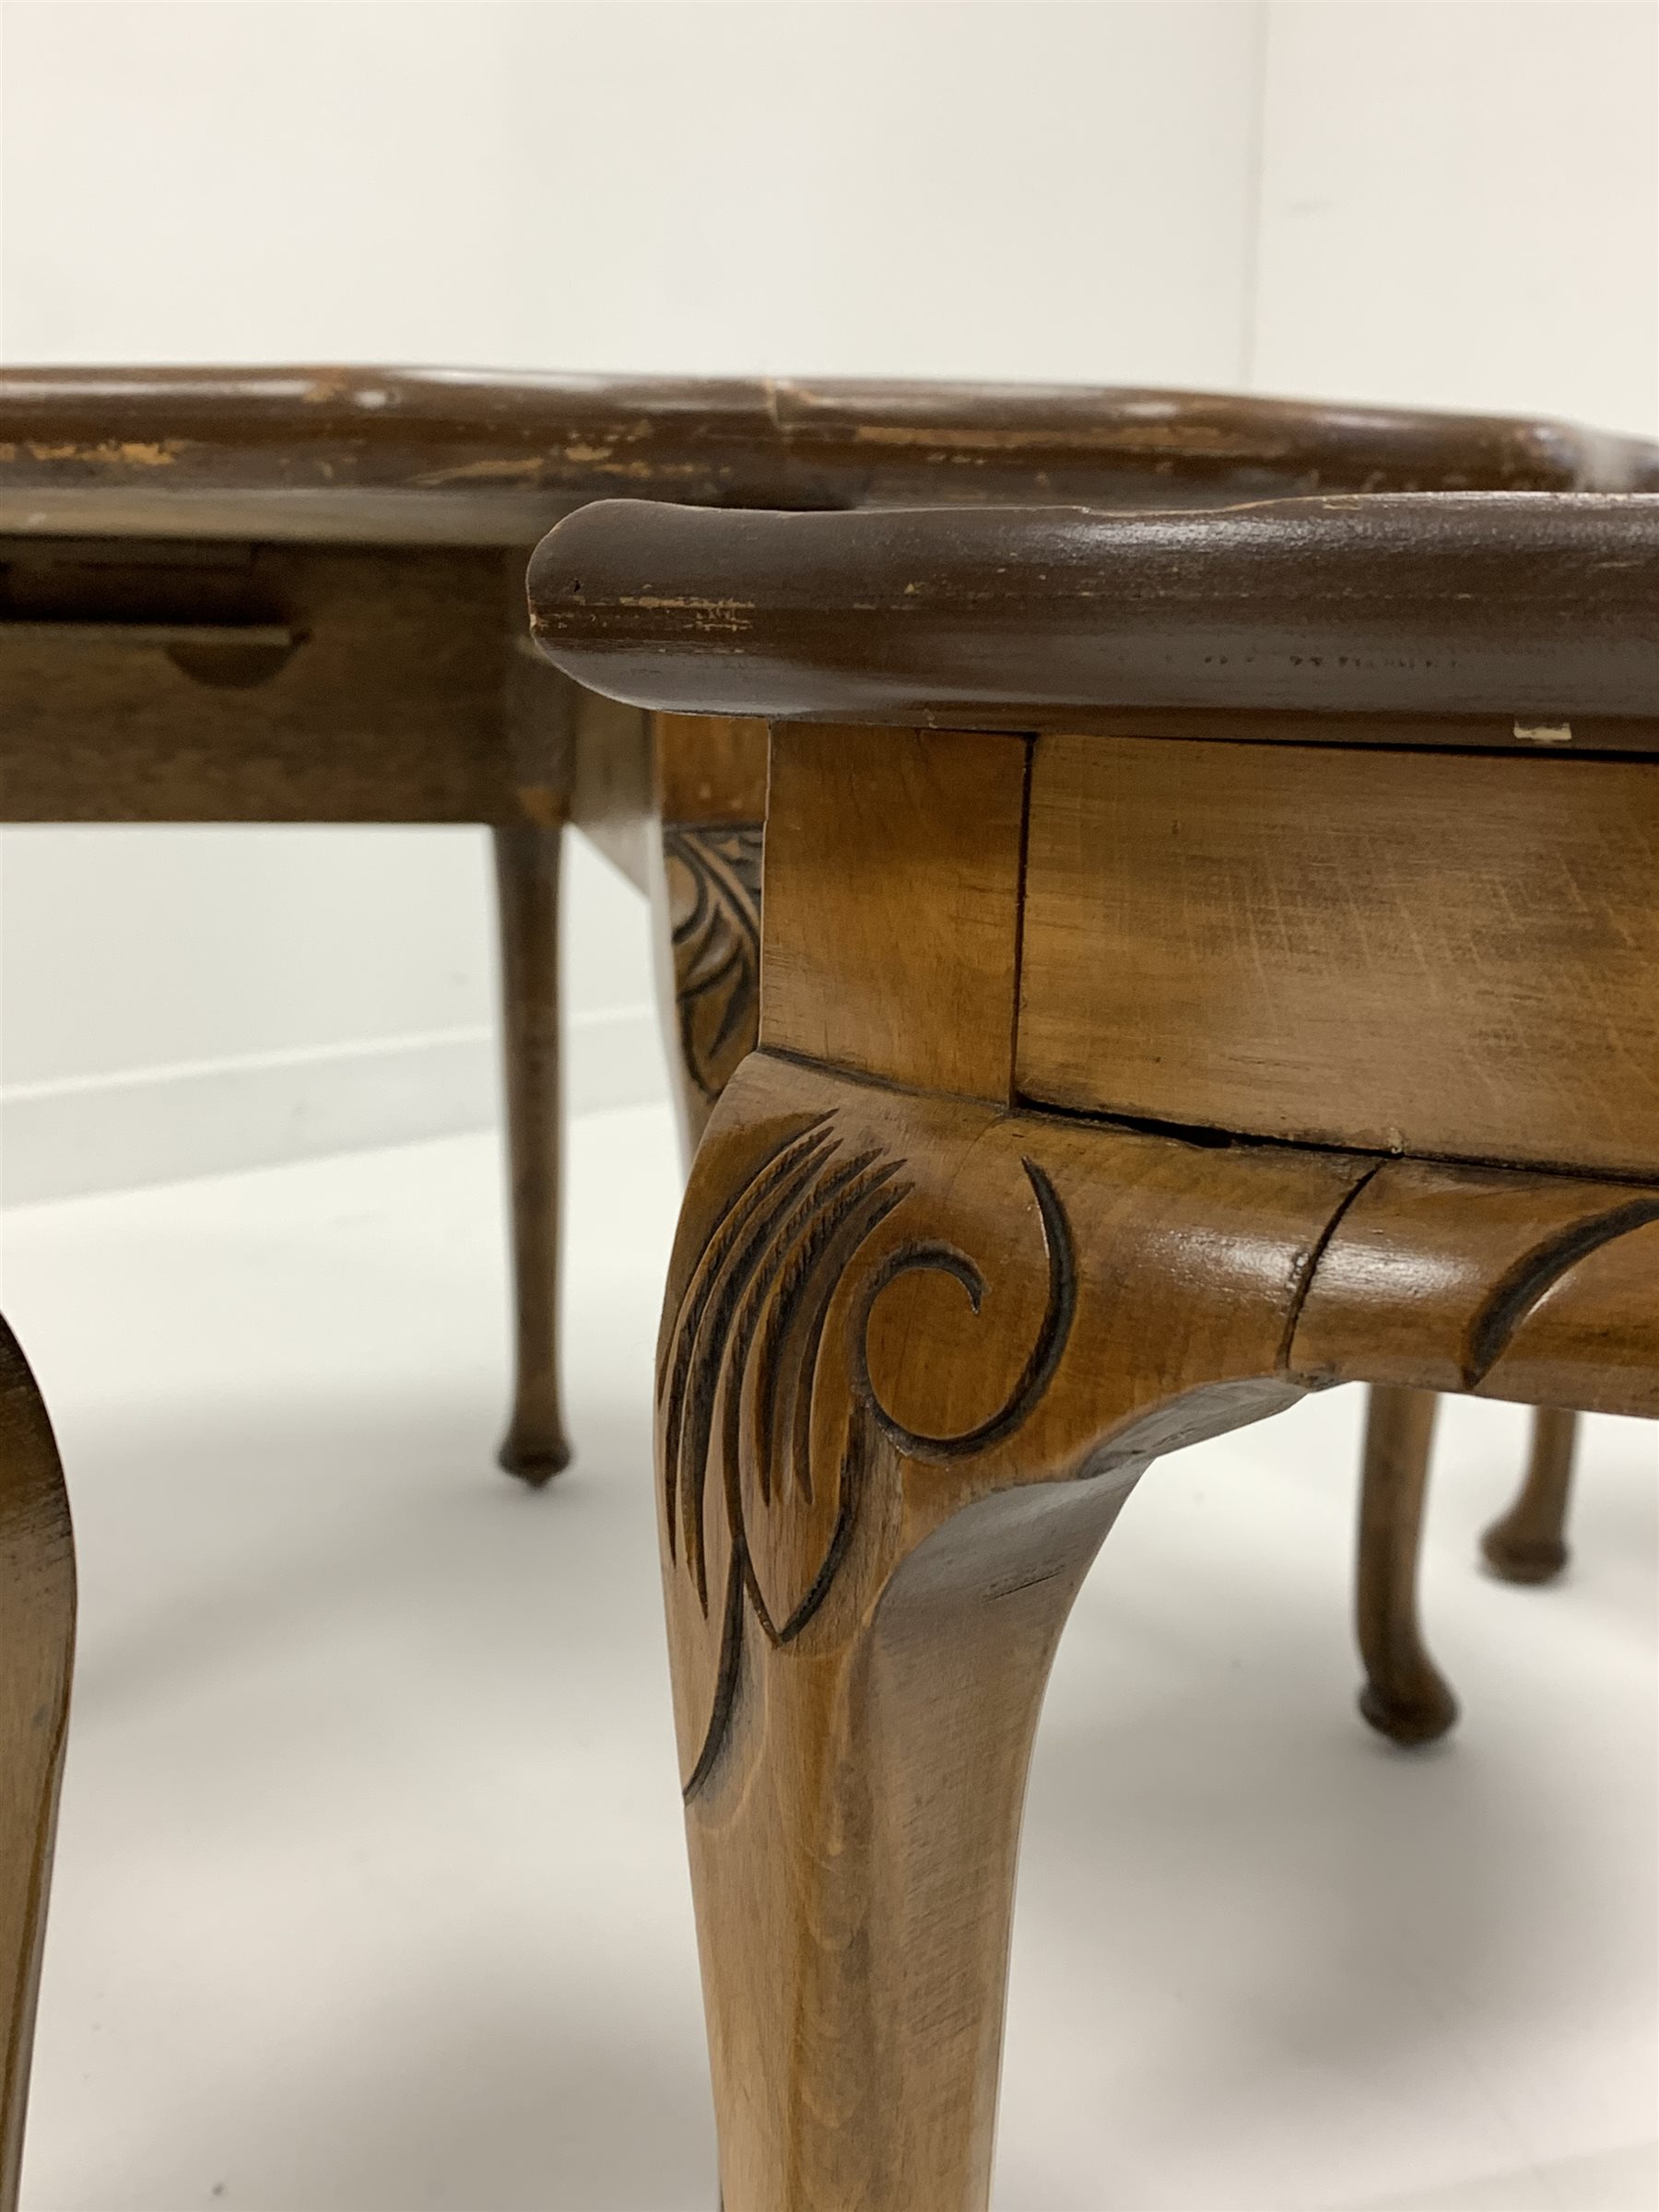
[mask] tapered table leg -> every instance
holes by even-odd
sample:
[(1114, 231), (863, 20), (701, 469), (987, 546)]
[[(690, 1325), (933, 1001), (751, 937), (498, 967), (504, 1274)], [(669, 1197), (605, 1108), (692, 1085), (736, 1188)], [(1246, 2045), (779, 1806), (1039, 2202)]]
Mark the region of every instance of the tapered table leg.
[(559, 1203), (561, 1126), (559, 946), (560, 828), (524, 824), (497, 827), (493, 833), (499, 905), (515, 1324), (515, 1383), (510, 1423), (498, 1454), (501, 1466), (534, 1485), (543, 1484), (570, 1463), (559, 1393)]
[(1535, 1410), (1531, 1454), (1521, 1488), (1508, 1512), (1484, 1532), (1481, 1549), (1488, 1565), (1502, 1580), (1533, 1585), (1552, 1580), (1562, 1571), (1570, 1557), (1565, 1532), (1580, 1418), (1574, 1412), (1540, 1406)]
[(1457, 1719), (1457, 1701), (1426, 1650), (1420, 1625), (1417, 1584), (1422, 1517), (1437, 1400), (1432, 1392), (1377, 1384), (1371, 1390), (1363, 1456), (1357, 1590), (1357, 1631), (1368, 1677), (1359, 1703), (1370, 1725), (1402, 1746), (1420, 1745), (1442, 1735)]

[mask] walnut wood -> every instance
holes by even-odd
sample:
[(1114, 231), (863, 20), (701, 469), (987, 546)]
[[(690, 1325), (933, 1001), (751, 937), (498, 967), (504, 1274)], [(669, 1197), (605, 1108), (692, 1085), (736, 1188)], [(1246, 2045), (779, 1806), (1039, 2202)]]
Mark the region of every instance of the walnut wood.
[(1446, 743), (1475, 743), (1569, 723), (1576, 743), (1659, 751), (1651, 608), (1659, 582), (1659, 498), (1508, 493), (1287, 500), (1217, 512), (1092, 512), (1050, 508), (821, 515), (736, 514), (602, 501), (568, 519), (538, 548), (529, 571), (533, 629), (579, 681), (657, 710), (950, 726), (1067, 727), (1080, 708), (1428, 718)]
[[(1220, 1152), (844, 1080), (759, 1053), (740, 1069), (697, 1157), (671, 1273), (660, 1355), (658, 1430), (665, 1595), (717, 2097), (725, 2212), (951, 2212), (986, 2203), (1013, 1871), (1027, 1758), (1048, 1664), (1077, 1583), (1129, 1487), (1150, 1455), (1287, 1404), (1283, 1346), (1311, 1251), (1365, 1163), (1291, 1151)], [(1234, 1226), (1230, 1241), (1208, 1233), (1218, 1208)]]
[(1562, 1572), (1571, 1555), (1564, 1533), (1576, 1447), (1578, 1420), (1574, 1412), (1541, 1406), (1535, 1411), (1531, 1452), (1522, 1488), (1508, 1512), (1484, 1532), (1480, 1548), (1488, 1564), (1502, 1580), (1533, 1585), (1551, 1581)]
[[(660, 743), (660, 778), (639, 714), (549, 694), (512, 650), (523, 636), (522, 592), (503, 609), (495, 548), (525, 547), (555, 516), (602, 492), (811, 506), (1048, 497), (1182, 505), (1327, 488), (1625, 485), (1654, 473), (1653, 450), (1555, 424), (1091, 388), (625, 380), (279, 366), (263, 369), (28, 369), (0, 372), (0, 780), (10, 819), (579, 822), (637, 885), (652, 880), (655, 782), (671, 823), (755, 822), (764, 808), (756, 731), (732, 723)], [(700, 1119), (717, 1070), (704, 1053), (680, 1070), (688, 1114)], [(557, 1223), (519, 1218), (514, 1237), (524, 1253), (554, 1250)], [(509, 1100), (539, 1094), (528, 1069), (509, 1084)], [(514, 1182), (522, 1196), (553, 1188), (545, 1175)]]
[[(560, 815), (570, 767), (559, 758), (516, 771), (504, 710), (505, 659), (523, 627), (500, 553), (480, 551), (238, 547), (204, 548), (201, 561), (181, 562), (181, 548), (77, 548), (78, 559), (14, 538), (0, 543), (0, 780), (6, 818), (16, 821), (497, 822)], [(548, 690), (547, 665), (521, 657), (514, 683)], [(176, 621), (181, 616), (224, 643), (180, 646)], [(295, 641), (282, 650), (242, 641), (276, 627)]]
[(1659, 1418), (1659, 1187), (1397, 1159), (1378, 1165), (1336, 1226), (1300, 1312), (1292, 1352), (1296, 1372), (1313, 1384), (1358, 1380)]
[(724, 717), (653, 715), (657, 802), (664, 822), (753, 824), (764, 820), (767, 809), (768, 734), (764, 721)]
[[(894, 2212), (984, 2205), (1012, 1870), (1026, 1759), (1042, 1680), (1076, 1584), (1129, 1484), (1153, 1453), (1268, 1411), (1330, 1376), (1307, 1357), (1302, 1329), (1352, 1282), (1354, 1249), (1376, 1243), (1360, 1208), (1387, 1217), (1428, 1284), (1446, 1261), (1405, 1168), (1297, 1147), (1209, 1146), (876, 1086), (759, 1052), (741, 1069), (698, 1157), (670, 1278), (658, 1372), (665, 1583), (729, 2212), (783, 2204)], [(1359, 1630), (1373, 1678), (1367, 1716), (1400, 1741), (1427, 1741), (1453, 1711), (1414, 1628), (1410, 1572), (1433, 1398), (1419, 1386), (1380, 1392), (1367, 1453), (1370, 1579), (1361, 1587)], [(1481, 1227), (1495, 1177), (1441, 1185), (1444, 1219), (1469, 1213), (1471, 1313), (1456, 1333), (1499, 1359), (1499, 1333), (1555, 1306), (1587, 1242), (1541, 1240), (1565, 1265), (1522, 1267)], [(1418, 1370), (1439, 1377), (1444, 1315), (1423, 1300)], [(1517, 1212), (1540, 1179), (1512, 1171), (1505, 1187)], [(1597, 1186), (1562, 1182), (1594, 1222)]]
[(559, 922), (561, 829), (520, 824), (498, 827), (493, 834), (500, 924), (502, 1021), (514, 1289), (515, 1377), (509, 1428), (499, 1450), (500, 1465), (537, 1488), (564, 1468), (571, 1456), (563, 1423), (559, 1377), (559, 1222), (561, 1116), (559, 1053)]
[[(1430, 1283), (1446, 1256), (1400, 1167), (1298, 1147), (1209, 1146), (876, 1085), (759, 1052), (738, 1073), (697, 1158), (665, 1308), (658, 1394), (665, 1577), (729, 2212), (768, 2206), (979, 2206), (986, 2198), (991, 2092), (1018, 1806), (1037, 1698), (1075, 1585), (1128, 1483), (1155, 1453), (1273, 1409), (1329, 1377), (1307, 1357), (1302, 1330), (1351, 1280), (1361, 1208), (1385, 1216)], [(1380, 1393), (1368, 1448), (1371, 1577), (1360, 1588), (1360, 1635), (1374, 1680), (1367, 1715), (1401, 1741), (1426, 1741), (1453, 1717), (1412, 1618), (1411, 1567), (1433, 1400), (1419, 1385)], [(1516, 1269), (1505, 1244), (1480, 1234), (1492, 1177), (1441, 1187), (1444, 1218), (1471, 1214), (1470, 1313), (1457, 1332), (1494, 1361), (1528, 1314), (1547, 1313), (1588, 1253), (1584, 1238), (1542, 1240), (1565, 1264)], [(1438, 1373), (1445, 1316), (1423, 1300), (1416, 1365)], [(1507, 1193), (1518, 1209), (1539, 1179), (1511, 1171)], [(1564, 1183), (1594, 1221), (1594, 1185)], [(1042, 1590), (1030, 1614), (1003, 1599)]]
[[(1018, 1794), (1039, 1692), (1070, 1593), (1133, 1470), (1152, 1451), (1277, 1405), (1307, 1382), (1379, 1371), (1416, 1388), (1451, 1366), (1472, 1388), (1638, 1408), (1653, 1395), (1653, 1224), (1589, 1191), (1543, 1247), (1481, 1232), (1409, 1332), (1394, 1314), (1377, 1354), (1350, 1308), (1355, 1268), (1422, 1270), (1451, 1232), (1435, 1212), (1527, 1211), (1520, 1185), (1424, 1194), (1346, 1155), (1182, 1143), (1011, 1111), (1028, 806), (1022, 742), (919, 735), (928, 722), (1039, 728), (1174, 713), (1194, 737), (1659, 749), (1642, 611), (1652, 599), (1653, 502), (1512, 500), (1324, 503), (1194, 523), (1030, 516), (999, 526), (795, 517), (753, 580), (754, 517), (714, 518), (736, 568), (681, 587), (659, 522), (612, 563), (612, 522), (573, 542), (600, 565), (552, 573), (554, 613), (653, 671), (688, 641), (692, 658), (652, 708), (734, 717), (783, 712), (919, 726), (830, 742), (782, 809), (763, 1006), (776, 1049), (840, 1057), (861, 1083), (755, 1056), (711, 1143), (710, 1297), (673, 1317), (664, 1464), (726, 1577), (718, 1622), (694, 1620), (679, 1574), (676, 1659), (722, 2081), (730, 2206), (983, 2201)], [(559, 825), (576, 811), (639, 876), (648, 868), (627, 794), (667, 784), (641, 717), (589, 713), (524, 653), (498, 557), (598, 490), (805, 507), (1063, 499), (1180, 508), (1291, 492), (1659, 485), (1653, 450), (1545, 426), (1135, 394), (639, 384), (363, 371), (91, 371), (0, 377), (0, 746), (9, 811), (24, 819), (484, 820), (499, 830), (521, 1300), (521, 1402), (504, 1453), (535, 1476), (562, 1455), (552, 1362), (557, 1138), (553, 937)], [(691, 770), (696, 819), (675, 799), (668, 827), (752, 889), (753, 736), (728, 731), (732, 760)], [(739, 961), (720, 987), (687, 968), (703, 1102), (747, 1031)], [(751, 1081), (839, 1122), (781, 1168), (732, 1154), (776, 1112)], [(797, 1490), (780, 1491), (751, 1442), (792, 1422)], [(744, 1749), (759, 1745), (768, 1785), (709, 1818)], [(961, 1236), (885, 1246), (929, 1206)], [(799, 1172), (794, 1218), (766, 1212), (774, 1176)], [(849, 1366), (846, 1300), (869, 1293), (868, 1329)], [(854, 1450), (821, 1457), (844, 1405)], [(954, 1688), (931, 1695), (941, 1628)], [(772, 1947), (733, 1945), (740, 1912)], [(864, 800), (844, 765), (870, 747)]]
[[(652, 877), (652, 771), (638, 714), (559, 698), (516, 656), (524, 612), (500, 606), (496, 547), (524, 547), (557, 515), (604, 491), (812, 506), (1054, 498), (1182, 506), (1278, 493), (1462, 486), (1613, 487), (1659, 479), (1653, 449), (1556, 424), (1088, 388), (661, 381), (282, 367), (259, 369), (27, 369), (0, 372), (0, 781), (9, 818), (29, 820), (579, 821), (637, 884)], [(728, 723), (705, 759), (670, 743), (669, 820), (753, 822), (760, 813), (756, 735)], [(515, 1222), (521, 1250), (550, 1252), (558, 1241), (553, 1218)], [(686, 1096), (706, 1110), (707, 1060)], [(526, 1070), (509, 1100), (537, 1092)]]
[(576, 690), (528, 644), (518, 562), (488, 548), (375, 548), (0, 540), (0, 789), (6, 818), (21, 821), (329, 821), (485, 822), (498, 827), (519, 1378), (501, 1463), (542, 1481), (569, 1457), (559, 1412), (554, 1334), (558, 1304), (557, 841), (574, 783)]
[(1457, 1720), (1457, 1701), (1426, 1650), (1418, 1617), (1417, 1582), (1422, 1516), (1438, 1397), (1432, 1393), (1382, 1384), (1370, 1393), (1362, 1463), (1356, 1606), (1357, 1637), (1368, 1677), (1359, 1705), (1369, 1724), (1404, 1747), (1420, 1745), (1441, 1737)]
[(1023, 936), (1018, 1086), (1024, 1096), (1066, 1107), (1371, 1149), (1539, 1162), (1659, 1177), (1659, 775), (1640, 760), (1504, 758), (1043, 735), (1034, 753)]
[(970, 734), (938, 744), (908, 730), (794, 728), (780, 733), (774, 747), (769, 814), (768, 979), (761, 1007), (761, 1039), (771, 1048), (939, 1090), (1005, 1100), (1009, 1095), (1016, 1006), (1027, 748), (1017, 737)]
[(0, 2083), (0, 2212), (12, 2212), (17, 2204), (36, 2004), (67, 1718), (74, 1643), (76, 1593), (73, 1539), (61, 1467), (45, 1406), (16, 1339), (0, 1318), (0, 1573), (6, 1596), (0, 1615), (0, 1978), (7, 2000)]
[[(1010, 735), (888, 723), (893, 672), (982, 689), (1006, 650), (1053, 661), (1054, 629), (1036, 603), (1112, 584), (1089, 619), (1100, 639), (1159, 619), (1159, 561), (1100, 563), (1100, 518), (1048, 516), (1049, 570), (1021, 554), (981, 599), (946, 564), (924, 622), (888, 602), (878, 562), (864, 609), (840, 607), (845, 518), (702, 517), (690, 533), (648, 512), (576, 518), (537, 558), (536, 620), (561, 664), (653, 709), (776, 712), (762, 939), (761, 1038), (709, 1123), (681, 1218), (659, 1347), (657, 1465), (670, 1646), (728, 2212), (978, 2212), (984, 2206), (1018, 1814), (1037, 1699), (1075, 1585), (1128, 1485), (1153, 1454), (1341, 1381), (1375, 1383), (1359, 1611), (1376, 1720), (1419, 1741), (1450, 1720), (1450, 1697), (1424, 1653), (1411, 1589), (1434, 1390), (1659, 1415), (1659, 1209), (1651, 1005), (1632, 970), (1586, 1027), (1578, 1001), (1606, 978), (1542, 912), (1551, 848), (1566, 851), (1589, 945), (1652, 947), (1659, 871), (1634, 868), (1619, 845), (1659, 766), (1376, 750), (1270, 758), (1222, 805), (1200, 751), (1161, 737)], [(1325, 669), (1370, 622), (1381, 708), (1439, 714), (1509, 623), (1532, 625), (1512, 665), (1571, 708), (1608, 696), (1581, 646), (1594, 640), (1620, 685), (1653, 668), (1650, 615), (1604, 557), (1621, 540), (1651, 582), (1651, 528), (1641, 511), (1493, 499), (1310, 525), (1332, 568), (1310, 567), (1299, 652)], [(1253, 1134), (1313, 1126), (1329, 1054), (1357, 1050), (1341, 995), (1371, 992), (1397, 1053), (1453, 1029), (1439, 1133), (1469, 1151), (1442, 1160)], [(1229, 1069), (1226, 1123), (1125, 1119), (1121, 1070), (1182, 1053), (1180, 1102), (1205, 1071), (1183, 1021), (1206, 1022)], [(1070, 815), (1077, 837), (1161, 754), (1182, 795), (1060, 894), (1041, 881)], [(1265, 524), (1260, 514), (1209, 518), (1208, 592), (1242, 635)], [(1090, 1039), (1064, 1112), (1023, 1094), (1028, 1040)], [(1241, 1029), (1291, 1006), (1289, 1058), (1239, 1049), (1228, 999), (1255, 974)], [(1262, 649), (1204, 677), (1251, 715), (1259, 662), (1278, 651), (1266, 605)], [(801, 669), (835, 665), (845, 727), (802, 723)], [(1206, 631), (1195, 612), (1170, 630), (1169, 686), (1193, 681)], [(1517, 1124), (1508, 1028), (1519, 1023), (1538, 1062)], [(1192, 853), (1188, 911), (1170, 893), (1158, 840)], [(1470, 585), (1433, 641), (1425, 574), (1446, 587)], [(1102, 1027), (1100, 977), (1123, 962), (1135, 973)], [(992, 618), (1023, 594), (1031, 611), (1024, 644)], [(985, 764), (1030, 751), (1031, 774), (990, 782)], [(1116, 914), (1147, 870), (1139, 935)], [(1329, 803), (1332, 767), (1353, 777), (1347, 813)], [(1391, 979), (1379, 935), (1413, 947)], [(1586, 564), (1570, 542), (1588, 513), (1595, 549)], [(938, 544), (939, 516), (904, 525)]]
[(1043, 498), (1167, 505), (1322, 490), (1613, 487), (1659, 481), (1653, 447), (1557, 423), (1116, 388), (827, 381), (605, 378), (331, 366), (10, 369), (0, 375), (0, 530), (526, 546), (569, 508), (605, 494), (801, 508)]

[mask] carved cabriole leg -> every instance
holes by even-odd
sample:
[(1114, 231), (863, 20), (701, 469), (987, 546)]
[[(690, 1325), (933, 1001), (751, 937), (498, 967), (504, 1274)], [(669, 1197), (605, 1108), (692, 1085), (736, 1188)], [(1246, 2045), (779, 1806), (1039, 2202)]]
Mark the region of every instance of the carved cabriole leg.
[(1578, 1415), (1571, 1411), (1541, 1406), (1535, 1411), (1531, 1453), (1522, 1486), (1508, 1512), (1483, 1533), (1481, 1548), (1488, 1564), (1504, 1580), (1527, 1585), (1548, 1582), (1562, 1572), (1569, 1557), (1565, 1528), (1577, 1438)]
[(1286, 1346), (1325, 1226), (1365, 1171), (1364, 1162), (1275, 1149), (1223, 1151), (852, 1082), (758, 1053), (735, 1078), (698, 1154), (677, 1244), (659, 1349), (658, 1445), (665, 1586), (728, 2212), (978, 2212), (987, 2200), (1015, 1856), (1027, 1761), (1049, 1663), (1078, 1583), (1130, 1486), (1152, 1455), (1287, 1405)]
[(1421, 1745), (1443, 1735), (1457, 1718), (1457, 1701), (1425, 1649), (1418, 1619), (1417, 1584), (1421, 1524), (1438, 1396), (1432, 1392), (1381, 1384), (1371, 1391), (1362, 1465), (1356, 1610), (1358, 1639), (1368, 1676), (1359, 1708), (1371, 1725), (1401, 1746)]
[(0, 2212), (16, 2206), (40, 1966), (67, 1715), (75, 1621), (75, 1575), (71, 1527), (61, 1470), (45, 1407), (17, 1342), (0, 1319), (0, 1966), (8, 1995), (0, 2093)]
[(569, 1463), (559, 1382), (560, 1097), (559, 965), (559, 901), (561, 829), (526, 822), (496, 827), (493, 832), (499, 909), (515, 1318), (515, 1382), (510, 1426), (498, 1453), (501, 1466), (535, 1486), (547, 1481)]

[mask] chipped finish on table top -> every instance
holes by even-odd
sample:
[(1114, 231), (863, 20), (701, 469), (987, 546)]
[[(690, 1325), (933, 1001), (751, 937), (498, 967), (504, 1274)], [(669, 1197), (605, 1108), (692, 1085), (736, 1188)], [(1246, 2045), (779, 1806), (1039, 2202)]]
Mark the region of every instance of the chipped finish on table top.
[[(1320, 496), (1190, 512), (1110, 512), (1053, 506), (824, 515), (694, 512), (671, 504), (598, 502), (563, 522), (537, 549), (529, 571), (533, 633), (557, 664), (589, 688), (659, 711), (944, 727), (1080, 728), (1113, 714), (1135, 735), (1203, 735), (1205, 716), (1228, 718), (1229, 734), (1659, 752), (1659, 653), (1652, 614), (1659, 590), (1659, 496), (1591, 493), (1485, 492)], [(1333, 726), (1380, 718), (1380, 732)]]
[(1659, 448), (1551, 421), (1107, 387), (841, 380), (684, 379), (304, 366), (252, 368), (14, 368), (0, 374), (0, 533), (527, 546), (573, 506), (617, 495), (709, 505), (819, 508), (1029, 500), (1182, 507), (1321, 491), (1659, 487)]

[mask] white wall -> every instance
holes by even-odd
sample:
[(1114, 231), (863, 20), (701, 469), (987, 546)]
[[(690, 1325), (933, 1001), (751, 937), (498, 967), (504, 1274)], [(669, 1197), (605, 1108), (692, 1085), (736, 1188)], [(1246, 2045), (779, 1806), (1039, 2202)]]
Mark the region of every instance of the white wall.
[[(1229, 5), (981, 6), (457, 5), (385, 1), (19, 0), (4, 9), (4, 212), (0, 343), (8, 360), (349, 359), (695, 371), (906, 372), (1234, 384), (1243, 367), (1260, 9)], [(492, 1111), (491, 969), (482, 839), (462, 832), (9, 831), (2, 882), (8, 1182), (15, 1196), (464, 1125)], [(642, 909), (588, 853), (574, 853), (569, 933), (575, 1103), (634, 1094), (658, 1081)]]
[(1269, 10), (1263, 140), (1263, 211), (1253, 371), (1259, 387), (1366, 399), (1569, 415), (1611, 428), (1659, 432), (1659, 8), (1646, 0), (1288, 0)]
[[(638, 371), (877, 372), (1145, 381), (1559, 412), (1659, 429), (1659, 6), (1653, 0), (1168, 0), (614, 5), (611, 0), (16, 0), (0, 11), (4, 215), (0, 244), (0, 347), (9, 360), (372, 359)], [(493, 1112), (492, 980), (483, 840), (462, 831), (9, 831), (0, 877), (8, 1180), (16, 1195), (462, 1126)], [(573, 854), (569, 943), (575, 1103), (638, 1094), (656, 1080), (643, 911), (589, 853)]]

